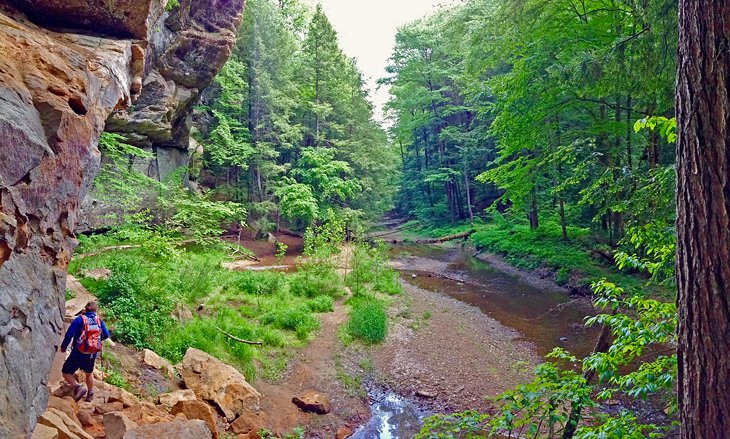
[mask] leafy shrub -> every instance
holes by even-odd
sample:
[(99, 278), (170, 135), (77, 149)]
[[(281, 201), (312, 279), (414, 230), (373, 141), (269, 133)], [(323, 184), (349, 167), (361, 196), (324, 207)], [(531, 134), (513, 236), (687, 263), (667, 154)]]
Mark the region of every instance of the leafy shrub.
[(237, 274), (236, 278), (233, 285), (237, 290), (245, 294), (256, 295), (274, 295), (275, 293), (285, 291), (288, 287), (288, 283), (286, 277), (283, 273), (272, 271), (263, 271), (259, 272), (251, 271), (246, 271)]
[(311, 311), (319, 313), (332, 312), (334, 309), (334, 299), (330, 296), (319, 296), (314, 298), (307, 301), (307, 306)]
[(290, 275), (290, 284), (291, 292), (297, 296), (312, 297), (323, 295), (334, 297), (340, 297), (344, 294), (340, 277), (335, 270), (334, 265), (330, 262), (323, 262), (307, 261), (300, 266), (299, 271)]
[(319, 320), (315, 317), (311, 315), (307, 309), (297, 308), (292, 309), (290, 308), (270, 312), (261, 316), (261, 322), (265, 324), (270, 324), (275, 327), (294, 331), (299, 339), (303, 340), (307, 338), (311, 332), (320, 328)]
[(356, 298), (351, 301), (352, 309), (348, 326), (349, 331), (354, 337), (362, 339), (370, 343), (376, 343), (384, 341), (387, 334), (387, 314), (385, 308), (381, 302), (374, 298), (364, 296)]
[(173, 322), (170, 315), (174, 305), (172, 299), (163, 293), (158, 293), (142, 284), (140, 278), (134, 274), (137, 270), (131, 260), (122, 259), (112, 267), (112, 276), (100, 289), (97, 294), (104, 309), (105, 315), (109, 318), (115, 338), (124, 343), (131, 344), (139, 348), (149, 348), (152, 340), (160, 336)]
[(371, 247), (363, 242), (355, 246), (352, 254), (351, 265), (352, 270), (347, 279), (347, 284), (355, 294), (367, 293), (369, 287), (377, 291), (392, 295), (399, 294), (402, 290), (398, 273), (387, 265), (387, 259), (385, 253), (385, 248), (381, 245), (375, 247)]

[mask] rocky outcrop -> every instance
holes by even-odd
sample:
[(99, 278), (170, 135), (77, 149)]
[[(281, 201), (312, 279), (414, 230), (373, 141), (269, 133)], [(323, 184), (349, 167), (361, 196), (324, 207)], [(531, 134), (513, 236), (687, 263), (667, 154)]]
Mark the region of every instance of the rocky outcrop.
[[(187, 115), (196, 97), (229, 55), (241, 16), (243, 0), (184, 0), (173, 13), (164, 13), (164, 0), (0, 0), (0, 195), (0, 438), (30, 437), (31, 430), (45, 410), (48, 397), (47, 380), (54, 352), (54, 340), (58, 340), (63, 324), (63, 302), (67, 266), (74, 249), (79, 207), (99, 167), (98, 139), (110, 114), (115, 111), (113, 126), (140, 144), (169, 146), (187, 148)], [(62, 26), (64, 30), (50, 30), (41, 26)]]
[[(177, 170), (188, 165), (190, 155), (198, 149), (198, 145), (190, 138), (191, 111), (204, 89), (210, 85), (217, 73), (229, 57), (236, 40), (236, 32), (241, 23), (244, 0), (181, 0), (179, 7), (163, 14), (157, 26), (150, 29), (149, 46), (145, 54), (145, 66), (141, 95), (132, 106), (114, 112), (108, 122), (105, 130), (121, 134), (132, 144), (152, 153), (152, 159), (135, 159), (134, 169), (158, 181), (164, 181)], [(119, 214), (118, 206), (92, 194), (83, 201), (80, 230), (92, 230), (111, 226), (119, 221), (115, 213)]]
[(261, 396), (245, 379), (243, 375), (231, 366), (224, 363), (204, 352), (190, 347), (184, 357), (180, 372), (186, 386), (193, 391), (200, 398), (214, 403), (222, 411), (229, 422), (233, 421), (236, 417), (244, 413), (259, 411), (260, 400)]
[(66, 270), (76, 243), (74, 236), (77, 206), (88, 190), (100, 162), (96, 143), (108, 114), (130, 102), (132, 42), (50, 32), (0, 12), (0, 121), (0, 344), (0, 437), (13, 437), (30, 434), (30, 429), (45, 409), (47, 398), (46, 381), (54, 352), (53, 342), (61, 332)]
[(146, 66), (142, 94), (134, 105), (126, 109), (115, 112), (109, 120), (107, 129), (124, 135), (136, 146), (150, 148), (174, 148), (170, 151), (158, 151), (157, 168), (149, 174), (164, 177), (186, 159), (189, 146), (190, 110), (203, 89), (209, 85), (228, 58), (235, 43), (236, 32), (241, 23), (243, 0), (181, 0), (179, 6), (166, 16), (150, 36), (150, 47), (146, 54)]

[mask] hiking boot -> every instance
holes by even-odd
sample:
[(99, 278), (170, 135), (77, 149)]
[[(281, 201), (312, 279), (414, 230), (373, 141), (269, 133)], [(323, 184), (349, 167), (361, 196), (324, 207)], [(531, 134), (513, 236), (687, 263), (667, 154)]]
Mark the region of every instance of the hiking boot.
[(73, 398), (77, 402), (83, 398), (87, 393), (87, 389), (81, 385), (80, 384), (75, 387)]
[(93, 398), (94, 398), (95, 392), (91, 391), (92, 392), (88, 392), (85, 399), (86, 402), (92, 402)]

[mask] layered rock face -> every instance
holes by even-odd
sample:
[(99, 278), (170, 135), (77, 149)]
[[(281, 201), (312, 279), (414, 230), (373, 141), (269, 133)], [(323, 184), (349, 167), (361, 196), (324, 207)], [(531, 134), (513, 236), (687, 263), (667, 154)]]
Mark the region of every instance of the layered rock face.
[[(230, 56), (242, 18), (243, 0), (180, 0), (180, 6), (163, 15), (156, 26), (150, 29), (149, 47), (145, 55), (145, 68), (141, 95), (131, 107), (115, 111), (108, 120), (106, 130), (121, 134), (128, 139), (128, 143), (153, 153), (154, 159), (136, 161), (135, 168), (153, 179), (163, 181), (179, 168), (188, 166), (190, 153), (194, 152), (198, 145), (190, 139), (190, 129), (192, 125), (191, 111), (203, 90), (211, 84), (215, 76)], [(108, 213), (115, 208), (92, 194), (84, 200), (79, 227), (84, 231), (107, 227), (115, 224), (117, 220)]]
[[(168, 16), (160, 0), (18, 0), (0, 2), (0, 438), (27, 437), (46, 407), (48, 392), (46, 384), (55, 348), (61, 332), (66, 270), (74, 248), (79, 206), (99, 168), (98, 139), (110, 114), (114, 112), (113, 127), (128, 134), (139, 144), (187, 147), (187, 114), (200, 90), (208, 84), (230, 53), (243, 10), (243, 0), (189, 0)], [(70, 26), (73, 30), (50, 30), (41, 26)]]

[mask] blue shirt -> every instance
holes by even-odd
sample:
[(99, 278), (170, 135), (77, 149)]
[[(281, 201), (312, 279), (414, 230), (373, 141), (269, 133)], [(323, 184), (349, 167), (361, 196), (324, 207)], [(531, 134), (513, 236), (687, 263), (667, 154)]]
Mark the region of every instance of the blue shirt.
[[(72, 322), (67, 331), (60, 349), (65, 351), (73, 338), (74, 344), (74, 350), (76, 350), (76, 341), (79, 339), (84, 328), (84, 324), (82, 316), (78, 316)], [(104, 323), (101, 319), (98, 319), (101, 329), (101, 339), (104, 340), (110, 337), (109, 332)], [(92, 312), (88, 312), (84, 314), (88, 319), (96, 319), (96, 314)]]

